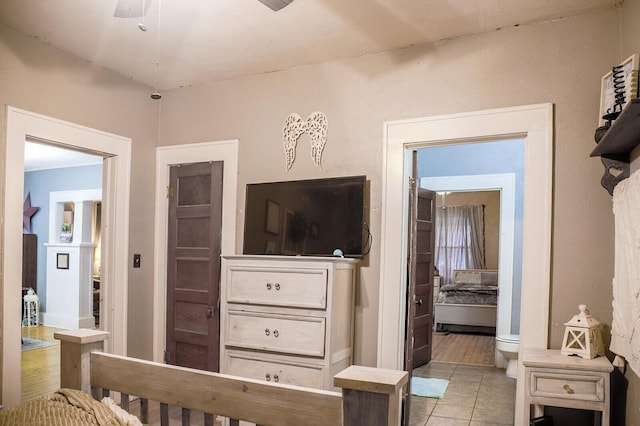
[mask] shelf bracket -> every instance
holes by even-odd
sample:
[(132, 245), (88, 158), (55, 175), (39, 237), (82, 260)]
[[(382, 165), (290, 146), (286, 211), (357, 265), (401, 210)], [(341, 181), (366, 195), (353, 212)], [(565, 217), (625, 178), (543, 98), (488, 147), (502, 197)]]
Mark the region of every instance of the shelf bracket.
[(630, 176), (630, 165), (628, 159), (623, 159), (612, 156), (608, 157), (602, 156), (601, 161), (604, 167), (604, 173), (601, 179), (601, 184), (612, 196), (615, 187), (618, 183)]

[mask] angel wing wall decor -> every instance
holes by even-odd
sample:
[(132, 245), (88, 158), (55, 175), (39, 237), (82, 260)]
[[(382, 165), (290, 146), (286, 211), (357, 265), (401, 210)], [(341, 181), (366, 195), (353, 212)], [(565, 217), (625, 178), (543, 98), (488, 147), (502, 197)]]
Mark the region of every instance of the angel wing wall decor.
[(307, 131), (311, 140), (311, 156), (314, 163), (321, 170), (321, 162), (322, 154), (326, 141), (328, 125), (328, 121), (324, 113), (320, 112), (313, 112), (305, 122), (298, 114), (294, 113), (290, 114), (285, 120), (283, 130), (283, 145), (285, 154), (286, 166), (287, 172), (290, 168), (295, 160), (297, 141), (300, 136)]

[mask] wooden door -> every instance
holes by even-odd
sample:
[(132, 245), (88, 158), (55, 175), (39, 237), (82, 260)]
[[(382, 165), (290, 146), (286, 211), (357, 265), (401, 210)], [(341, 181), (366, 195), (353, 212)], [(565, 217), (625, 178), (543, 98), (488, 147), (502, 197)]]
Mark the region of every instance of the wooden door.
[(432, 348), (433, 300), (434, 255), (435, 241), (435, 192), (424, 189), (418, 187), (416, 182), (417, 168), (417, 152), (413, 151), (413, 175), (409, 181), (409, 213), (407, 279), (407, 290), (404, 369), (409, 373), (409, 380), (404, 397), (403, 424), (408, 426), (410, 418), (411, 388), (411, 381), (413, 369), (430, 361)]
[(430, 362), (432, 353), (432, 338), (434, 305), (433, 300), (435, 241), (435, 192), (422, 188), (417, 188), (414, 193), (416, 213), (415, 217), (414, 234), (411, 253), (411, 273), (410, 278), (413, 282), (414, 293), (413, 298), (413, 360), (412, 367), (415, 368)]
[(217, 372), (219, 368), (219, 292), (222, 214), (223, 162), (211, 162), (174, 166), (170, 168), (167, 267), (166, 363)]

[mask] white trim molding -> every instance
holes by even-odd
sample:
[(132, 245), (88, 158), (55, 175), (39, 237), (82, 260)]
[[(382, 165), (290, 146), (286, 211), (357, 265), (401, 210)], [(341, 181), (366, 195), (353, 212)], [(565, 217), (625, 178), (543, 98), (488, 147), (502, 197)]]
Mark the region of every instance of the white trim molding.
[[(383, 175), (380, 282), (377, 365), (382, 368), (403, 369), (403, 349), (407, 244), (408, 178), (411, 172), (411, 151), (423, 147), (504, 139), (525, 138), (525, 156), (522, 281), (520, 329), (520, 347), (546, 348), (548, 343), (548, 324), (550, 289), (553, 153), (553, 104), (548, 104), (532, 105), (388, 122), (384, 124), (383, 145)], [(516, 425), (524, 424), (523, 406), (524, 370), (520, 362), (518, 369), (518, 378), (516, 404)]]
[[(129, 229), (129, 204), (131, 161), (131, 139), (8, 106), (6, 110), (6, 134), (3, 140), (5, 154), (3, 159), (4, 179), (4, 194), (2, 214), (4, 220), (2, 245), (2, 258), (3, 318), (20, 318), (21, 304), (16, 302), (21, 299), (22, 251), (14, 248), (22, 246), (22, 213), (24, 182), (24, 157), (25, 141), (30, 138), (73, 149), (78, 149), (103, 156), (103, 181), (104, 207), (102, 221), (102, 282), (105, 289), (101, 328), (112, 333), (106, 343), (106, 351), (125, 356), (127, 352), (127, 299), (128, 277), (127, 268)], [(20, 402), (21, 390), (20, 361), (21, 357), (20, 338), (20, 321), (2, 322), (3, 345), (2, 350), (2, 403), (6, 406), (16, 405)]]

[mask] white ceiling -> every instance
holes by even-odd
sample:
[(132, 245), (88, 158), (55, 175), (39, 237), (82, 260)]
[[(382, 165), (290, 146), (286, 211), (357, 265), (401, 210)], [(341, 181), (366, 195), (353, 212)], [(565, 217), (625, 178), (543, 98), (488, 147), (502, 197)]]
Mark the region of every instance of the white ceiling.
[[(614, 7), (621, 0), (301, 0), (297, 0), (277, 13), (255, 0), (3, 0), (0, 4), (0, 21), (18, 30), (75, 55), (160, 90), (165, 90), (246, 75), (269, 72), (336, 59), (374, 53), (517, 25), (566, 17), (602, 8)], [(147, 12), (144, 18), (115, 18), (114, 13), (118, 2), (144, 2)], [(138, 23), (144, 23), (148, 29), (145, 33), (138, 28)]]
[[(375, 53), (513, 26), (561, 18), (615, 6), (620, 0), (297, 0), (277, 13), (255, 0), (0, 0), (0, 22), (78, 57), (138, 81), (160, 91), (247, 75), (271, 72), (299, 66)], [(31, 170), (89, 164), (102, 161), (99, 157), (88, 158), (85, 154), (38, 145), (33, 149), (27, 148), (25, 169)], [(114, 16), (116, 7), (136, 3), (147, 10), (144, 17), (119, 18)], [(138, 24), (145, 24), (147, 31), (140, 31)]]
[(73, 150), (66, 149), (51, 145), (26, 141), (25, 144), (25, 162), (24, 166), (25, 172), (57, 168), (101, 164), (103, 160), (103, 157), (88, 154)]

